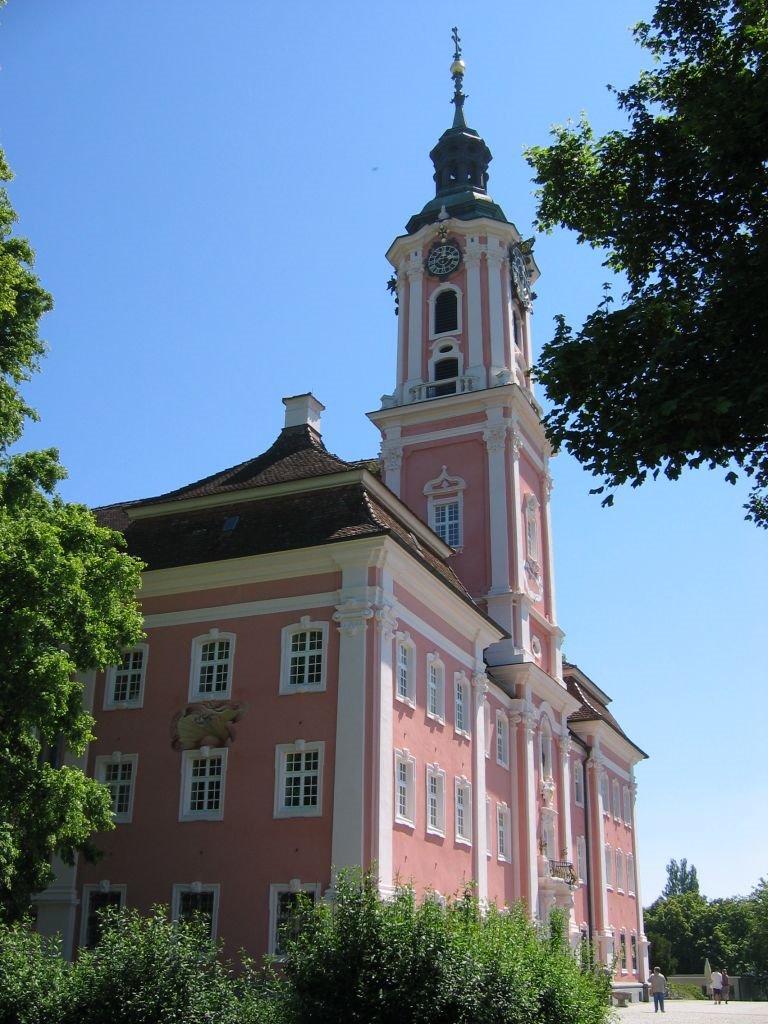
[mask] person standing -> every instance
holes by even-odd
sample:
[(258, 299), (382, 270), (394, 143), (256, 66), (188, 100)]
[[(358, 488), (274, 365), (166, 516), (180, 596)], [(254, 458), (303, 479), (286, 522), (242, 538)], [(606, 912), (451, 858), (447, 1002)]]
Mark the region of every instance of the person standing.
[(664, 1005), (664, 999), (666, 992), (666, 978), (660, 971), (660, 967), (655, 967), (650, 980), (650, 987), (654, 1002), (654, 1012), (665, 1012)]
[(721, 1000), (723, 977), (719, 969), (717, 969), (712, 972), (711, 980), (713, 996), (713, 1002), (716, 1006), (720, 1004)]
[(729, 992), (730, 984), (730, 980), (727, 972), (727, 968), (724, 967), (722, 971), (722, 977), (721, 998), (725, 1000), (726, 1006), (728, 1003)]

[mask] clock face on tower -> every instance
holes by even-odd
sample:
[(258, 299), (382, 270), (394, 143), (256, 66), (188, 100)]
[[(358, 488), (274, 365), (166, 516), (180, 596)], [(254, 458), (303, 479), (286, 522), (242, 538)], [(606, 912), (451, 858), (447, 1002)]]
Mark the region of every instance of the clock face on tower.
[(530, 308), (531, 298), (531, 293), (528, 269), (525, 258), (520, 248), (516, 245), (510, 248), (511, 275), (516, 294), (526, 308)]
[(434, 245), (430, 250), (425, 261), (428, 272), (434, 276), (443, 277), (450, 275), (457, 269), (461, 261), (461, 252), (457, 246), (450, 242), (441, 242)]

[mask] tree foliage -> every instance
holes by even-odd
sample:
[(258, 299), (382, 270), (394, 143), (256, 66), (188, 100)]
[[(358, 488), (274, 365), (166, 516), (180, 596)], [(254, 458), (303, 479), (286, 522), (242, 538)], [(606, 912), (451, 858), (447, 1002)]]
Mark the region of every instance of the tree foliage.
[(665, 898), (674, 895), (690, 892), (699, 894), (699, 883), (696, 869), (693, 864), (688, 868), (687, 858), (682, 858), (679, 863), (673, 859), (667, 864), (667, 881), (661, 896)]
[(286, 980), (286, 1007), (290, 1024), (334, 1024), (342, 1020), (350, 1024), (547, 1024), (573, 1020), (585, 1024), (604, 1024), (609, 1012), (608, 983), (604, 972), (581, 966), (563, 938), (561, 919), (554, 920), (550, 934), (539, 936), (522, 906), (501, 912), (492, 906), (484, 915), (470, 890), (444, 905), (429, 897), (419, 903), (409, 888), (399, 889), (389, 901), (380, 898), (374, 876), (349, 873), (338, 879), (334, 902), (304, 908), (295, 937), (287, 943)]
[[(141, 621), (135, 598), (140, 578), (140, 563), (124, 554), (121, 536), (100, 527), (85, 506), (63, 503), (54, 490), (65, 474), (55, 450), (12, 454), (10, 448), (21, 437), (25, 420), (36, 417), (23, 398), (21, 386), (37, 368), (45, 347), (38, 333), (39, 320), (53, 303), (33, 272), (33, 252), (27, 242), (12, 235), (15, 214), (5, 189), (0, 187), (0, 663), (4, 667), (0, 676), (0, 909), (13, 916), (27, 911), (31, 894), (45, 887), (50, 878), (49, 862), (54, 852), (70, 858), (74, 850), (88, 850), (91, 833), (112, 826), (107, 790), (64, 759), (64, 752), (80, 755), (91, 736), (93, 718), (83, 710), (83, 686), (76, 675), (117, 662), (122, 648), (132, 644), (141, 636)], [(11, 173), (0, 153), (0, 180), (8, 181)]]
[(548, 231), (559, 224), (577, 232), (578, 240), (607, 251), (605, 265), (626, 278), (628, 288), (618, 308), (608, 288), (603, 300), (577, 331), (558, 316), (554, 338), (544, 347), (537, 371), (554, 406), (544, 421), (553, 444), (569, 449), (602, 483), (594, 489), (610, 505), (615, 487), (627, 482), (637, 487), (650, 476), (677, 479), (685, 467), (724, 467), (731, 482), (741, 470), (754, 481), (746, 517), (768, 527), (768, 168), (768, 12), (764, 0), (659, 0), (652, 22), (637, 24), (634, 38), (652, 55), (655, 67), (615, 96), (629, 126), (597, 138), (588, 121), (552, 129), (553, 145), (531, 148), (526, 155), (537, 175), (539, 226)]
[(694, 868), (682, 871), (687, 862), (682, 859), (679, 865), (673, 860), (668, 866), (668, 881), (662, 894), (644, 913), (646, 933), (650, 942), (653, 965), (659, 965), (665, 974), (702, 974), (705, 959), (709, 958), (712, 967), (727, 967), (730, 975), (745, 975), (754, 977), (761, 991), (768, 993), (768, 884), (763, 878), (749, 897), (737, 896), (709, 901), (699, 891)]

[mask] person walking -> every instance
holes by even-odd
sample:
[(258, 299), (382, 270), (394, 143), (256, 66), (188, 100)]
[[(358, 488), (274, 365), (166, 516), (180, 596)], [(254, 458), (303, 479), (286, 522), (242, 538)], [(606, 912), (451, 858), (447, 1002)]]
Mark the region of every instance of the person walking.
[(655, 967), (650, 979), (650, 986), (653, 997), (654, 1005), (654, 1012), (665, 1012), (664, 1005), (664, 999), (666, 992), (666, 978), (660, 971), (660, 967)]
[(729, 991), (730, 985), (730, 980), (727, 972), (727, 968), (724, 967), (721, 973), (722, 977), (721, 998), (724, 1000), (726, 1005), (728, 1004)]
[(712, 972), (711, 980), (713, 996), (713, 1002), (716, 1006), (720, 1004), (721, 1000), (723, 977), (719, 969), (717, 969)]

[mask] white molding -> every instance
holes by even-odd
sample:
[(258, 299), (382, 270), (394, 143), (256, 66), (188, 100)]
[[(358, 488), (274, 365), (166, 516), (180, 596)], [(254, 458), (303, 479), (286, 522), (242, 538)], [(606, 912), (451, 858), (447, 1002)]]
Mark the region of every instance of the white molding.
[[(281, 655), (279, 689), (279, 695), (291, 695), (300, 693), (321, 692), (325, 691), (327, 686), (328, 643), (329, 622), (320, 620), (311, 620), (308, 615), (304, 615), (298, 622), (284, 626), (281, 630)], [(318, 630), (322, 635), (320, 678), (320, 683), (310, 683), (294, 684), (290, 682), (292, 655), (292, 639), (295, 634)]]
[[(275, 775), (273, 817), (277, 819), (316, 817), (322, 816), (323, 810), (323, 796), (325, 749), (325, 741), (306, 741), (302, 739), (298, 739), (291, 743), (275, 744)], [(293, 807), (284, 807), (283, 802), (285, 775), (285, 763), (287, 753), (318, 751), (318, 789), (316, 805)]]
[[(228, 700), (231, 696), (233, 681), (236, 640), (236, 633), (226, 631), (222, 632), (216, 627), (211, 627), (207, 633), (194, 637), (191, 644), (190, 666), (188, 692), (188, 698), (190, 702), (205, 700)], [(199, 687), (202, 664), (201, 658), (203, 646), (208, 643), (217, 643), (221, 641), (226, 641), (230, 644), (227, 661), (227, 684), (225, 688), (220, 690), (201, 691)]]
[(116, 825), (131, 823), (132, 819), (138, 770), (138, 753), (127, 754), (120, 752), (115, 752), (111, 754), (97, 756), (94, 761), (94, 777), (103, 784), (109, 786), (105, 777), (107, 765), (130, 763), (132, 768), (129, 791), (128, 808), (126, 812), (119, 814), (113, 811), (113, 820)]
[(116, 673), (121, 670), (121, 665), (110, 666), (105, 670), (104, 689), (102, 709), (106, 711), (137, 709), (143, 708), (144, 696), (149, 656), (149, 644), (145, 642), (137, 644), (130, 648), (125, 649), (122, 653), (123, 657), (138, 651), (142, 651), (143, 657), (139, 695), (135, 700), (115, 701), (111, 697), (114, 688)]
[(191, 624), (268, 615), (274, 615), (306, 609), (333, 608), (338, 602), (338, 591), (313, 594), (299, 594), (287, 598), (269, 599), (240, 603), (219, 605), (168, 612), (147, 614), (144, 619), (144, 629), (151, 629)]
[[(225, 747), (216, 747), (204, 753), (205, 748), (181, 751), (181, 778), (178, 822), (215, 821), (221, 821), (224, 817), (226, 782), (229, 750)], [(222, 760), (221, 782), (219, 807), (214, 810), (193, 811), (187, 808), (191, 794), (191, 762), (195, 759), (207, 759), (215, 756), (221, 756)]]

